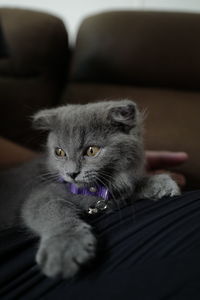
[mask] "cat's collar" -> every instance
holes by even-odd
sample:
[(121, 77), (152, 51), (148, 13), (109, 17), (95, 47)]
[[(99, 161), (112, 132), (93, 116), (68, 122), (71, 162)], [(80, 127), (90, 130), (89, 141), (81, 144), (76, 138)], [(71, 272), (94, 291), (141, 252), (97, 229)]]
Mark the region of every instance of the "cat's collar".
[(107, 204), (110, 197), (110, 193), (109, 193), (108, 189), (103, 186), (99, 185), (98, 186), (82, 187), (78, 187), (73, 183), (68, 183), (69, 191), (74, 194), (95, 196), (103, 199), (101, 199), (96, 202), (94, 206), (88, 208), (88, 214), (92, 215), (103, 211), (107, 209), (108, 205)]

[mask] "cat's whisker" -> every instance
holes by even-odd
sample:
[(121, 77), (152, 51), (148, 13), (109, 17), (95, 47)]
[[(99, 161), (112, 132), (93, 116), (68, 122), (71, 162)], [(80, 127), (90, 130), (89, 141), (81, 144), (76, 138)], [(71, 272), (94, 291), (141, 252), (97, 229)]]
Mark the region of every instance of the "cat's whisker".
[[(112, 197), (113, 201), (117, 207), (120, 212), (120, 210), (119, 204), (113, 193), (111, 189), (109, 189), (109, 188), (106, 183), (105, 183), (97, 176), (96, 178), (98, 182), (99, 182), (105, 186), (109, 191)], [(110, 183), (109, 181), (108, 183)]]
[(60, 178), (58, 174), (59, 173), (46, 172), (41, 173), (38, 177), (42, 182), (46, 182), (46, 183), (54, 181), (57, 181), (55, 182), (59, 181), (59, 177)]
[(42, 175), (38, 178), (40, 178), (44, 180), (55, 180), (53, 179), (57, 180), (59, 178), (57, 176), (53, 176), (52, 174), (52, 176), (50, 175), (46, 176)]
[(57, 174), (41, 174), (41, 177), (46, 178), (59, 178), (59, 175)]
[[(123, 199), (123, 195), (119, 187), (114, 184), (112, 180), (109, 179), (112, 179), (112, 176), (111, 176), (105, 172), (100, 172), (100, 175), (104, 176), (104, 178), (113, 189), (114, 190), (119, 194), (120, 198), (120, 202), (122, 203)], [(119, 200), (118, 202), (116, 199), (116, 198), (112, 192), (112, 188), (110, 192), (111, 194), (111, 195), (117, 206), (119, 211), (121, 211), (120, 208)], [(120, 216), (121, 218), (121, 213)], [(106, 177), (108, 178), (105, 178)]]
[(113, 176), (112, 175), (107, 173), (104, 171), (100, 171), (99, 174), (101, 174), (105, 176), (110, 179), (113, 179)]
[(55, 172), (54, 172), (47, 170), (43, 171), (40, 173), (43, 175), (54, 175), (59, 173)]

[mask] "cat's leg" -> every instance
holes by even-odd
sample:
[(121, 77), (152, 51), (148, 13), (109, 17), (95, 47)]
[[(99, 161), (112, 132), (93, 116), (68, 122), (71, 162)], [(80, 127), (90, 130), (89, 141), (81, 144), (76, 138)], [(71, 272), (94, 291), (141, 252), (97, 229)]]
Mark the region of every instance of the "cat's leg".
[(22, 213), (25, 224), (40, 237), (39, 247), (36, 256), (36, 260), (45, 275), (52, 277), (60, 275), (65, 278), (69, 278), (76, 274), (81, 266), (94, 257), (95, 251), (96, 240), (89, 225), (79, 218), (77, 212), (76, 208), (59, 194), (58, 191), (53, 191), (54, 189), (48, 187), (39, 189), (33, 193), (26, 202), (23, 208), (23, 213)]
[(169, 196), (174, 197), (172, 196), (180, 195), (180, 190), (176, 182), (167, 174), (156, 174), (158, 175), (147, 176), (142, 179), (138, 184), (137, 189), (137, 198), (140, 199), (148, 198), (149, 199), (158, 200), (163, 197), (165, 196)]

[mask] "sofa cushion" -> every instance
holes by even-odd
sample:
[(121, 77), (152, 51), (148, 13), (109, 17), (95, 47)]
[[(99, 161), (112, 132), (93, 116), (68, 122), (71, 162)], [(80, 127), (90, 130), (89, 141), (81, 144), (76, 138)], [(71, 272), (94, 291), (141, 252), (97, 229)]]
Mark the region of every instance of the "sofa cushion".
[(107, 12), (91, 16), (85, 19), (80, 27), (77, 38), (76, 47), (72, 68), (71, 79), (74, 81), (83, 81), (104, 82), (126, 84), (132, 84), (135, 86), (147, 86), (177, 88), (188, 89), (200, 89), (200, 61), (199, 57), (200, 49), (200, 14), (190, 13), (142, 11), (116, 11), (114, 12)]

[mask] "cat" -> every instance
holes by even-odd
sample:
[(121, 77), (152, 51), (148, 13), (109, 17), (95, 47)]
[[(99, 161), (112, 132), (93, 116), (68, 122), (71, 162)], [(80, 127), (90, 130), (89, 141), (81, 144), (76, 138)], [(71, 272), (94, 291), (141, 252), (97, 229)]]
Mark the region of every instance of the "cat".
[[(178, 195), (180, 191), (176, 183), (166, 174), (148, 176), (145, 172), (145, 162), (142, 127), (142, 117), (135, 102), (128, 100), (109, 101), (79, 105), (69, 105), (40, 111), (33, 116), (33, 123), (36, 129), (48, 131), (46, 153), (40, 158), (26, 167), (21, 167), (24, 173), (24, 182), (23, 197), (14, 196), (20, 200), (14, 203), (21, 202), (21, 215), (24, 225), (41, 238), (35, 259), (45, 275), (52, 277), (60, 275), (64, 278), (71, 278), (78, 272), (81, 267), (95, 256), (96, 244), (96, 239), (89, 224), (85, 222), (82, 216), (101, 213), (108, 213), (122, 204), (144, 198), (157, 200), (165, 196), (173, 196)], [(35, 183), (26, 190), (25, 186), (29, 179)], [(17, 170), (14, 176), (18, 176), (21, 171)], [(31, 178), (26, 179), (26, 175)]]

